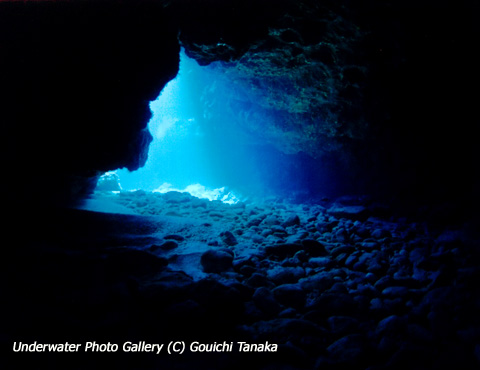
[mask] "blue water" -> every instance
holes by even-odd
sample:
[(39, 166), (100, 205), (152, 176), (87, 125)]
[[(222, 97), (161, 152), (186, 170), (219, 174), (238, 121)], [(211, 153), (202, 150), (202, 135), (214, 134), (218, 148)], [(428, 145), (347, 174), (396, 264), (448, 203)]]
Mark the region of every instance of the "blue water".
[[(161, 188), (183, 189), (197, 183), (210, 190), (224, 187), (255, 191), (264, 188), (259, 159), (255, 157), (256, 153), (239, 129), (226, 122), (212, 122), (210, 117), (205, 117), (209, 102), (202, 101), (202, 92), (207, 88), (211, 88), (212, 70), (200, 67), (194, 60), (188, 58), (182, 50), (181, 56), (179, 74), (165, 86), (158, 98), (150, 104), (153, 116), (149, 124), (149, 129), (154, 139), (149, 148), (148, 160), (144, 168), (131, 172), (125, 169), (117, 170), (122, 188), (126, 190), (141, 189), (151, 191)], [(225, 121), (230, 119), (226, 116)]]
[(205, 154), (205, 142), (201, 140), (201, 135), (198, 120), (198, 114), (193, 100), (189, 98), (189, 89), (188, 85), (194, 83), (192, 76), (200, 67), (182, 52), (180, 70), (178, 76), (166, 85), (157, 99), (149, 104), (153, 115), (149, 123), (149, 129), (154, 139), (149, 148), (148, 161), (144, 167), (134, 172), (123, 169), (116, 171), (120, 178), (121, 185), (124, 190), (142, 189), (153, 191), (164, 183), (169, 183), (176, 187), (184, 187), (193, 182), (205, 182), (208, 176), (208, 162)]
[[(123, 169), (116, 170), (123, 190), (143, 189), (148, 191), (191, 188), (211, 190), (223, 188), (226, 193), (233, 192), (239, 196), (248, 197), (252, 195), (274, 195), (279, 192), (288, 192), (308, 186), (315, 171), (311, 171), (301, 157), (282, 154), (273, 145), (265, 142), (240, 124), (238, 118), (241, 113), (241, 108), (236, 108), (250, 98), (245, 99), (247, 88), (242, 88), (241, 81), (229, 81), (222, 71), (221, 64), (203, 68), (182, 51), (180, 57), (180, 66), (178, 76), (166, 85), (157, 99), (150, 104), (153, 115), (149, 125), (149, 129), (154, 139), (149, 148), (148, 161), (144, 167), (133, 172)], [(270, 119), (263, 110), (253, 114), (256, 126), (261, 125), (264, 119)], [(233, 97), (238, 97), (238, 105)], [(231, 97), (228, 101), (225, 96)]]

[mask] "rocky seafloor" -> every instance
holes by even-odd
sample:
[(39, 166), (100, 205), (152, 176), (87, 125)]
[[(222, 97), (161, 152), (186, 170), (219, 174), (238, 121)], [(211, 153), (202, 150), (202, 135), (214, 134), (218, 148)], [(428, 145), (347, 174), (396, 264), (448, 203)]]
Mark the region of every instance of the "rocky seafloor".
[[(143, 354), (96, 354), (92, 361), (81, 358), (67, 364), (74, 367), (94, 366), (102, 356), (115, 364), (129, 364), (129, 368), (216, 369), (239, 368), (278, 369), (472, 369), (480, 367), (480, 296), (478, 286), (480, 275), (475, 224), (467, 221), (453, 225), (438, 222), (440, 210), (408, 215), (396, 214), (364, 197), (349, 196), (312, 203), (297, 204), (277, 198), (227, 204), (193, 197), (186, 193), (170, 192), (165, 194), (138, 191), (114, 193), (96, 193), (89, 206), (108, 203), (114, 214), (85, 210), (64, 210), (58, 219), (12, 257), (14, 264), (6, 268), (17, 289), (7, 297), (18, 301), (7, 306), (12, 317), (2, 341), (89, 338), (100, 343), (140, 340), (155, 343), (164, 343), (173, 340), (207, 343), (239, 342), (279, 344), (276, 353), (188, 353), (178, 356)], [(47, 357), (50, 365), (55, 365), (60, 357)]]

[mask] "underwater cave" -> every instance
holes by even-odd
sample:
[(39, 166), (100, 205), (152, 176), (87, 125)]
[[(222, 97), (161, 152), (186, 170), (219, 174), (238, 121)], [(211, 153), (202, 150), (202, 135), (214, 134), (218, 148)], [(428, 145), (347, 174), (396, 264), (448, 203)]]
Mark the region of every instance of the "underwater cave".
[[(97, 202), (106, 195), (100, 191), (128, 191), (143, 190), (149, 192), (164, 193), (172, 191), (186, 192), (196, 197), (232, 203), (252, 198), (282, 196), (286, 198), (302, 198), (324, 197), (334, 190), (339, 193), (339, 185), (334, 174), (327, 172), (321, 161), (302, 151), (300, 144), (287, 140), (288, 150), (269, 136), (264, 127), (258, 127), (258, 121), (275, 129), (283, 120), (278, 118), (278, 113), (256, 103), (258, 92), (252, 91), (252, 83), (244, 75), (244, 80), (235, 79), (235, 66), (231, 63), (217, 62), (202, 67), (182, 50), (180, 54), (179, 73), (164, 88), (157, 99), (149, 104), (153, 114), (147, 126), (153, 138), (148, 148), (148, 158), (144, 166), (134, 171), (124, 168), (108, 172), (100, 177), (97, 186)], [(274, 83), (264, 88), (279, 89)], [(299, 134), (280, 131), (280, 135)], [(96, 206), (91, 202), (87, 202), (89, 207)], [(261, 81), (266, 85), (270, 81)], [(156, 212), (151, 208), (150, 213)]]
[(0, 1), (0, 116), (2, 131), (3, 255), (0, 263), (2, 308), (0, 367), (11, 368), (102, 368), (149, 369), (387, 369), (476, 369), (480, 365), (479, 210), (478, 148), (474, 131), (478, 119), (476, 111), (479, 57), (472, 46), (478, 44), (480, 7), (468, 0), (437, 2), (374, 1), (263, 0), (197, 1), (186, 0), (90, 1)]

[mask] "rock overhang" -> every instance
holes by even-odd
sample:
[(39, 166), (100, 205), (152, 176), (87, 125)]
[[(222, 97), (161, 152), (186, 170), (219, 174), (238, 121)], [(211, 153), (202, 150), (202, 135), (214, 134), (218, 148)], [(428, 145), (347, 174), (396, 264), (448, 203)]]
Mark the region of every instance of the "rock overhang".
[[(458, 71), (461, 65), (466, 67), (462, 75), (476, 82), (479, 74), (469, 73), (474, 61), (466, 47), (476, 34), (468, 18), (459, 28), (441, 32), (438, 20), (448, 16), (449, 10), (442, 5), (423, 4), (414, 9), (393, 1), (382, 5), (371, 0), (364, 7), (346, 2), (284, 1), (280, 2), (220, 1), (178, 1), (100, 2), (32, 2), (4, 4), (2, 66), (11, 73), (2, 77), (2, 107), (7, 136), (13, 138), (1, 154), (14, 153), (22, 146), (38, 154), (29, 166), (48, 183), (54, 177), (53, 186), (62, 178), (71, 189), (69, 177), (91, 178), (100, 172), (124, 166), (133, 169), (144, 164), (149, 140), (145, 127), (149, 117), (148, 101), (154, 99), (165, 83), (177, 74), (179, 41), (189, 55), (205, 66), (222, 60), (225, 74), (244, 85), (255, 98), (235, 103), (246, 113), (253, 103), (274, 118), (259, 125), (241, 119), (237, 122), (287, 153), (302, 152), (344, 167), (343, 172), (356, 172), (348, 181), (364, 182), (367, 188), (383, 176), (389, 187), (399, 183), (411, 188), (415, 173), (426, 173), (422, 181), (437, 177), (443, 166), (435, 161), (437, 152), (441, 161), (446, 159), (449, 173), (458, 161), (470, 161), (472, 139), (463, 135), (461, 129), (454, 130), (452, 142), (449, 133), (432, 123), (444, 116), (449, 119), (458, 118), (464, 130), (470, 107), (457, 96), (449, 100), (443, 94), (463, 84), (451, 77), (445, 78), (445, 86), (433, 78), (448, 67)], [(439, 59), (442, 40), (460, 54)], [(76, 128), (75, 134), (59, 140), (52, 139), (64, 131), (66, 121)], [(442, 146), (455, 141), (465, 142), (449, 155), (442, 154)], [(453, 13), (455, 17), (474, 9), (462, 1)], [(444, 107), (444, 114), (432, 110), (436, 98)], [(21, 171), (14, 171), (20, 161), (5, 166), (21, 178)], [(116, 128), (115, 139), (110, 135), (112, 126)], [(427, 17), (430, 10), (437, 16), (432, 19)], [(66, 163), (59, 164), (58, 152)], [(432, 95), (423, 99), (421, 92)]]

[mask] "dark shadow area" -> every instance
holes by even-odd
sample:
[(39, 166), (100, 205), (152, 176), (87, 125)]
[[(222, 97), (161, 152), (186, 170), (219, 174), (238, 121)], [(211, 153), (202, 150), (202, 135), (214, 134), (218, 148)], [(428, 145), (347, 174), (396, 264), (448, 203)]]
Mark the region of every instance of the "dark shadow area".
[[(478, 92), (478, 5), (472, 1), (368, 1), (357, 4), (350, 1), (232, 1), (149, 0), (143, 1), (70, 1), (0, 2), (0, 87), (2, 230), (2, 252), (0, 262), (0, 368), (90, 369), (95, 368), (169, 369), (391, 370), (396, 369), (478, 369), (480, 362), (479, 230), (476, 128)], [(182, 191), (193, 183), (224, 192), (213, 201)], [(127, 170), (138, 179), (121, 178)], [(100, 176), (121, 168), (117, 176)], [(96, 352), (86, 348), (95, 341)]]

